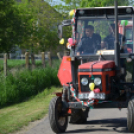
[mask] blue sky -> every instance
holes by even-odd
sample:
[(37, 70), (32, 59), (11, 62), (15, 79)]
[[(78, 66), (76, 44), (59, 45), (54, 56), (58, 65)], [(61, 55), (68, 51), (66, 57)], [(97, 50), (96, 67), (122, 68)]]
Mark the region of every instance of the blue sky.
[(63, 4), (65, 3), (60, 0), (45, 0), (43, 1), (48, 1), (50, 5), (54, 6), (55, 5), (59, 4)]

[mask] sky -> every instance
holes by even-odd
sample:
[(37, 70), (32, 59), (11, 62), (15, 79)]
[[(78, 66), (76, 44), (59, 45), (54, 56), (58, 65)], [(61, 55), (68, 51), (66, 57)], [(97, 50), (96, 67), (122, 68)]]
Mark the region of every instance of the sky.
[(49, 4), (52, 6), (59, 4), (63, 4), (65, 3), (60, 0), (43, 0), (45, 1), (49, 1)]

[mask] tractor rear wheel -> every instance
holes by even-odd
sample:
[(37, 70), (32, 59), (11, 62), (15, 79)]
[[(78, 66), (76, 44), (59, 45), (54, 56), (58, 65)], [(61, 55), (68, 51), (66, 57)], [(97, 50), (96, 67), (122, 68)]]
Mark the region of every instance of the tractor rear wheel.
[(127, 120), (127, 125), (128, 129), (130, 132), (134, 132), (134, 98), (133, 98), (129, 101), (128, 105), (128, 109)]
[(87, 121), (89, 109), (88, 107), (84, 112), (82, 109), (72, 109), (72, 115), (70, 117), (70, 122), (69, 123), (79, 124), (82, 123), (86, 123)]
[(49, 108), (49, 117), (50, 125), (52, 129), (52, 130), (56, 133), (66, 132), (65, 131), (68, 125), (68, 118), (67, 114), (64, 114), (63, 112), (63, 108), (62, 104), (61, 97), (57, 97), (57, 96), (53, 98), (50, 103)]

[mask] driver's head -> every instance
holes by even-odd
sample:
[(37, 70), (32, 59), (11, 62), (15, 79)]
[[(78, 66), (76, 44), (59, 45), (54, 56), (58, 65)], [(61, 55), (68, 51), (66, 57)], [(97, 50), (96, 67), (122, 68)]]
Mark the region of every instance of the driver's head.
[(94, 27), (92, 25), (88, 25), (85, 29), (86, 36), (88, 37), (92, 37), (92, 36), (94, 32)]

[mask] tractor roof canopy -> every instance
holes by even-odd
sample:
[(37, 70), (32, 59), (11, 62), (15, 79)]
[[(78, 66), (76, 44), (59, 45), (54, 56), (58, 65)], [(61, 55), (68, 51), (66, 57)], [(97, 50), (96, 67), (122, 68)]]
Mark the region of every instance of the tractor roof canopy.
[[(76, 17), (85, 16), (89, 16), (87, 17), (92, 16), (97, 16), (110, 15), (114, 15), (114, 11), (115, 7), (95, 7), (91, 8), (83, 8), (77, 9), (76, 13)], [(131, 6), (119, 6), (118, 9), (118, 15), (125, 15), (134, 14), (134, 8)]]

